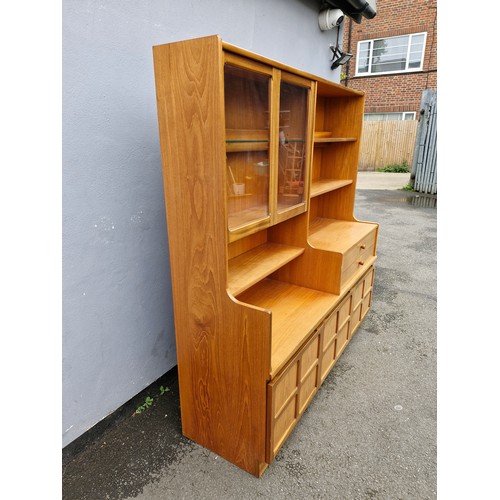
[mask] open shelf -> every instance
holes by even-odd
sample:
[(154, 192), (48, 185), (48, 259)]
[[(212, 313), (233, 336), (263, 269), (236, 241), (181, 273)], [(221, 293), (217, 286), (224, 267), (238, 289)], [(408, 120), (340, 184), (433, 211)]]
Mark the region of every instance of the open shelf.
[(319, 325), (337, 303), (339, 296), (270, 279), (265, 279), (239, 296), (238, 300), (272, 311), (271, 367), (271, 377), (275, 376), (285, 365), (290, 358)]
[(238, 295), (254, 285), (258, 282), (289, 262), (299, 256), (304, 252), (304, 248), (290, 246), (268, 242), (229, 260), (228, 265), (228, 291), (234, 295)]
[(346, 221), (316, 217), (310, 221), (308, 241), (313, 247), (336, 252), (345, 253), (372, 231), (376, 229), (377, 225), (370, 223), (351, 221)]
[(355, 142), (357, 139), (353, 137), (342, 138), (338, 137), (315, 137), (314, 139), (314, 143), (317, 144), (338, 143)]
[[(268, 308), (272, 311), (271, 367), (271, 377), (275, 376), (285, 365), (290, 358), (306, 340), (309, 335), (315, 330), (330, 312), (336, 303), (338, 296), (315, 290), (273, 280), (265, 280), (259, 291), (260, 300), (263, 307)], [(286, 297), (286, 301), (279, 299)], [(266, 295), (268, 291), (272, 296)]]
[(310, 196), (311, 198), (346, 186), (351, 184), (354, 182), (350, 179), (338, 180), (321, 178), (312, 181), (311, 185)]

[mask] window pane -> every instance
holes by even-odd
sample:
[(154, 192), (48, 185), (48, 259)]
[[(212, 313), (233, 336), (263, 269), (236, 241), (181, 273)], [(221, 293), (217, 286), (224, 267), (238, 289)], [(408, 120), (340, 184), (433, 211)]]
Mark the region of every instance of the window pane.
[(403, 36), (384, 39), (374, 40), (372, 67), (372, 73), (396, 71), (404, 71), (406, 68), (406, 59), (408, 46), (409, 36)]
[(409, 61), (408, 68), (419, 68), (421, 65), (423, 56), (424, 38), (424, 34), (421, 34), (412, 36)]
[(359, 44), (358, 64), (357, 73), (365, 73), (369, 71), (369, 60), (370, 42), (363, 42)]
[(368, 113), (364, 115), (364, 120), (367, 121), (381, 121), (398, 120), (402, 120), (403, 116), (403, 113)]

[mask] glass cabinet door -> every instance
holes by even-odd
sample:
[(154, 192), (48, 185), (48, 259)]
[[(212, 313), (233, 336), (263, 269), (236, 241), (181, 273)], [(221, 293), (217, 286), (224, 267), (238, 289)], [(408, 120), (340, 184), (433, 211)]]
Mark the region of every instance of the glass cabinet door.
[(278, 178), (277, 208), (278, 213), (286, 211), (305, 203), (306, 164), (307, 154), (309, 89), (281, 79), (280, 88), (279, 133)]
[(228, 223), (228, 231), (234, 231), (259, 221), (264, 224), (270, 220), (269, 189), (270, 181), (270, 115), (271, 75), (262, 73), (227, 62), (224, 68), (224, 88), (226, 139), (226, 184)]

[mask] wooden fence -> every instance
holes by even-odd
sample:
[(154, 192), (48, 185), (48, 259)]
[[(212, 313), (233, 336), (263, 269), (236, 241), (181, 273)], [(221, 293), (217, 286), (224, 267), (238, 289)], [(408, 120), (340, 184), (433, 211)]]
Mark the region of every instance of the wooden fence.
[(406, 161), (408, 165), (409, 169), (411, 169), (415, 144), (415, 140), (418, 120), (391, 120), (389, 121), (363, 121), (363, 130), (360, 148), (360, 153), (358, 169), (365, 171), (375, 170), (391, 164), (400, 164)]

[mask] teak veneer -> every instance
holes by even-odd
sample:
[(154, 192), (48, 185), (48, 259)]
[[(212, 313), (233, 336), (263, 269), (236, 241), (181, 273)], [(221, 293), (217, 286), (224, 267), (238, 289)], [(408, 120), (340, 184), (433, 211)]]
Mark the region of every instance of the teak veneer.
[(153, 47), (159, 128), (169, 243), (183, 434), (257, 477), (273, 460), (371, 307), (378, 224), (359, 221), (353, 216), (364, 94), (223, 42), (217, 35)]

